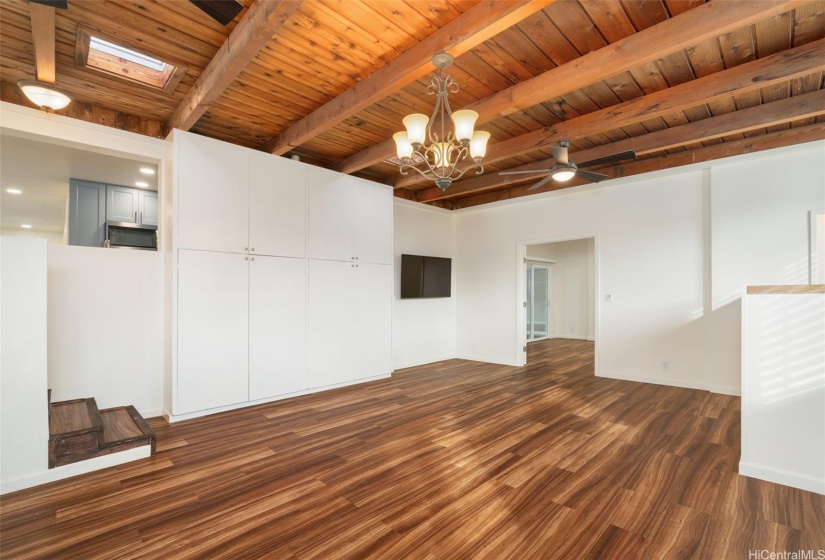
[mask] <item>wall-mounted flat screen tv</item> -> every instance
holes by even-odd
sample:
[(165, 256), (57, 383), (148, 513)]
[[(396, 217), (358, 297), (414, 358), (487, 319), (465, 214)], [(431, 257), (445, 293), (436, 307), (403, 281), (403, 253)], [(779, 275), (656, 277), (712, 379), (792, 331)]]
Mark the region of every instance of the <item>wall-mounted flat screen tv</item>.
[(401, 267), (401, 299), (451, 297), (451, 259), (447, 258), (402, 254)]

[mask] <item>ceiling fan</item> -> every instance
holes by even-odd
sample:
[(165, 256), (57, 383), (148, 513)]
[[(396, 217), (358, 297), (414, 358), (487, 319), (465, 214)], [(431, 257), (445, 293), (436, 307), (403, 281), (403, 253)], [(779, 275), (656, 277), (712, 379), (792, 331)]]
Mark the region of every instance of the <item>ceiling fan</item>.
[[(190, 2), (214, 19), (223, 25), (228, 25), (240, 12), (244, 6), (235, 0), (190, 0)], [(68, 5), (68, 0), (31, 0), (32, 2), (60, 9), (67, 9)]]
[(568, 154), (569, 140), (560, 140), (557, 145), (551, 148), (555, 163), (550, 169), (540, 170), (501, 171), (498, 175), (534, 174), (547, 172), (548, 176), (532, 186), (527, 190), (535, 190), (542, 186), (552, 179), (562, 182), (569, 180), (576, 176), (591, 182), (597, 182), (607, 179), (607, 175), (584, 170), (580, 168), (606, 164), (627, 159), (633, 159), (637, 156), (633, 150), (629, 150), (590, 160), (577, 164), (569, 160)]

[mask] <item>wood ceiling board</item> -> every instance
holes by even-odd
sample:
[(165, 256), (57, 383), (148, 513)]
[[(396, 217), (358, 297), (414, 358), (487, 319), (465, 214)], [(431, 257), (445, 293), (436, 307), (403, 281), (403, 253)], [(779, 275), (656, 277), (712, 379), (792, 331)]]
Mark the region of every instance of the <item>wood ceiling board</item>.
[(225, 89), (285, 23), (301, 4), (301, 0), (283, 0), (279, 2), (256, 2), (246, 13), (243, 18), (200, 75), (198, 80), (175, 110), (169, 120), (168, 127), (188, 130), (200, 118)]
[(620, 40), (635, 33), (636, 31), (627, 14), (618, 0), (581, 0), (581, 6), (602, 36), (609, 44)]
[[(610, 68), (611, 74), (619, 74), (640, 65), (661, 58), (661, 45), (666, 45), (671, 52), (677, 52), (695, 43), (714, 38), (720, 32), (741, 28), (744, 24), (768, 18), (788, 10), (799, 4), (800, 0), (778, 1), (766, 1), (759, 2), (748, 1), (744, 2), (706, 4), (606, 47), (583, 56), (574, 63), (561, 66), (535, 77), (468, 107), (480, 113), (479, 125), (486, 121), (544, 101), (549, 97), (576, 92), (580, 87), (600, 81), (604, 78), (604, 68)], [(380, 145), (353, 155), (333, 167), (336, 171), (348, 172), (365, 167), (391, 156), (394, 152), (394, 144), (389, 140)]]
[(494, 35), (552, 0), (521, 0), (511, 3), (484, 0), (409, 49), (356, 85), (342, 93), (331, 102), (316, 110), (294, 126), (275, 137), (266, 146), (267, 151), (274, 153), (284, 153), (294, 146), (306, 141), (314, 135), (329, 129), (341, 120), (376, 102), (397, 89), (430, 72), (429, 60), (434, 53), (445, 50), (459, 54)]
[(825, 0), (816, 0), (798, 7), (793, 14), (793, 46), (798, 46), (818, 39), (822, 37), (825, 26)]
[[(646, 107), (635, 112), (634, 118), (617, 106), (588, 114), (586, 122), (603, 124), (607, 121), (613, 121), (618, 126), (610, 126), (606, 130), (624, 126), (618, 123), (638, 122), (641, 118), (664, 117), (712, 99), (728, 97), (734, 92), (753, 91), (765, 85), (784, 81), (796, 75), (804, 75), (816, 67), (825, 67), (825, 39), (752, 62), (748, 66), (740, 65), (724, 72), (711, 75), (622, 104), (625, 109), (633, 106)], [(529, 150), (535, 147), (554, 142), (558, 139), (576, 135), (588, 135), (585, 131), (575, 135), (576, 130), (581, 131), (583, 120), (578, 119), (573, 126), (567, 120), (556, 127), (563, 131), (550, 137), (541, 132), (523, 136), (489, 147), (487, 156), (489, 160)]]
[(589, 53), (605, 47), (608, 43), (578, 3), (574, 2), (560, 2), (552, 6), (546, 11), (550, 19), (555, 25), (562, 32), (580, 55)]

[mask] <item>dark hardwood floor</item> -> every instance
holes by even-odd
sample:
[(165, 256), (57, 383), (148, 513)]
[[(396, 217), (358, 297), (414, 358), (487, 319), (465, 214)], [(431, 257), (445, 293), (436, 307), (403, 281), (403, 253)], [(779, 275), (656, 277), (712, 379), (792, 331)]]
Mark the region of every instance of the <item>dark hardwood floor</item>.
[(825, 496), (738, 476), (740, 399), (706, 392), (593, 377), (593, 343), (565, 340), (552, 340), (529, 345), (529, 365), (523, 369), (457, 360), (402, 370), (389, 379), (170, 425), (159, 419), (149, 420), (157, 435), (157, 453), (153, 458), (1, 497), (0, 506), (0, 556), (5, 558), (88, 559), (92, 558), (327, 559), (515, 559), (552, 558), (749, 559), (749, 551), (782, 552), (825, 548)]

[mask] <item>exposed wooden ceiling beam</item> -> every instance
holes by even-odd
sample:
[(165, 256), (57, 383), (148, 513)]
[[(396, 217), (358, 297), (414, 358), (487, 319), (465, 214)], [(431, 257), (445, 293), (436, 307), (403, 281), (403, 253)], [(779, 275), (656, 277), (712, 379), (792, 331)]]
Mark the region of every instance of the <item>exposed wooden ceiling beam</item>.
[[(825, 71), (825, 38), (817, 41), (754, 61), (597, 111), (494, 144), (489, 149), (484, 161), (488, 164), (554, 144), (560, 140), (584, 137), (618, 129), (639, 122), (678, 112), (695, 106), (806, 76), (819, 71)], [(424, 182), (418, 174), (398, 177), (395, 183), (395, 188), (408, 188), (412, 185)]]
[(271, 38), (290, 16), (301, 4), (301, 0), (256, 0), (240, 22), (235, 28), (193, 86), (172, 114), (168, 124), (169, 128), (190, 129), (243, 70), (250, 61), (264, 48)]
[[(804, 4), (806, 0), (743, 0), (739, 1), (715, 1), (704, 4), (583, 56), (567, 64), (557, 67), (475, 103), (468, 107), (479, 112), (479, 124), (566, 94), (683, 49), (788, 11)], [(336, 171), (348, 173), (373, 165), (393, 156), (395, 152), (393, 140), (388, 140), (352, 155), (331, 167)]]
[(55, 7), (48, 6), (31, 2), (29, 6), (30, 11), (37, 79), (43, 82), (55, 83), (56, 74), (55, 69)]
[(405, 86), (433, 71), (431, 60), (433, 55), (439, 52), (448, 52), (456, 57), (547, 6), (556, 0), (520, 0), (514, 1), (484, 0), (460, 15), (449, 23), (427, 37), (369, 76), (291, 126), (270, 140), (263, 149), (271, 153), (280, 155), (318, 135)]
[[(734, 156), (825, 139), (825, 123), (816, 123), (811, 125), (781, 131), (694, 150), (661, 156), (614, 167), (607, 171), (611, 178), (620, 178)], [(451, 207), (455, 210), (525, 196), (548, 190), (558, 190), (587, 184), (586, 182), (574, 180), (562, 186), (556, 183), (556, 188), (543, 191), (528, 191), (529, 185), (518, 186), (508, 189), (486, 193), (455, 200)]]
[[(775, 125), (825, 114), (825, 89), (717, 116), (627, 139), (571, 153), (571, 161), (586, 161), (628, 150), (634, 150), (637, 156)], [(417, 201), (424, 202), (474, 194), (535, 179), (543, 174), (537, 171), (536, 175), (501, 176), (495, 173), (455, 183), (445, 193), (436, 187), (417, 192)], [(513, 168), (512, 170), (524, 171), (549, 169), (555, 161), (551, 158)]]

